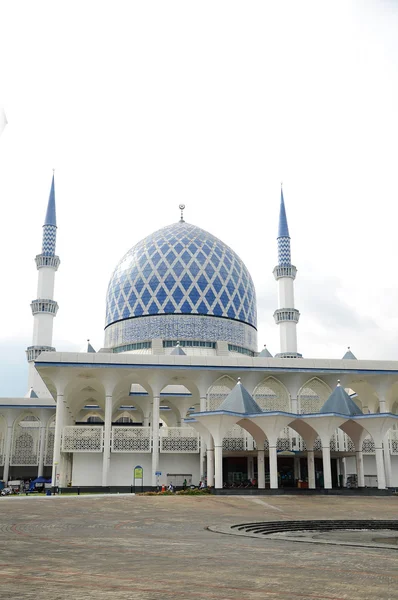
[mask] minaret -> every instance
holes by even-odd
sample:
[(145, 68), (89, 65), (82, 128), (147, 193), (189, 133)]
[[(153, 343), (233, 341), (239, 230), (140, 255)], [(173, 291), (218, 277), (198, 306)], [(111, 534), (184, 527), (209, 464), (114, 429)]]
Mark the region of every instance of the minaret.
[(275, 311), (274, 316), (275, 322), (279, 325), (280, 333), (280, 352), (274, 356), (282, 358), (300, 358), (303, 356), (297, 352), (297, 337), (296, 326), (299, 320), (300, 312), (294, 308), (294, 282), (297, 270), (291, 263), (290, 239), (286, 215), (283, 192), (281, 187), (281, 197), (279, 221), (278, 241), (278, 264), (274, 269), (273, 274), (278, 283), (278, 304), (279, 308)]
[(60, 263), (59, 257), (55, 255), (56, 243), (56, 233), (57, 229), (56, 220), (54, 178), (53, 174), (52, 182), (43, 231), (42, 251), (35, 259), (38, 272), (37, 298), (31, 302), (31, 306), (34, 322), (32, 345), (26, 351), (29, 364), (29, 372), (28, 389), (32, 389), (40, 397), (46, 397), (50, 395), (44, 383), (34, 367), (34, 362), (41, 352), (56, 351), (52, 346), (53, 326), (53, 320), (58, 310), (58, 304), (53, 299), (55, 274)]

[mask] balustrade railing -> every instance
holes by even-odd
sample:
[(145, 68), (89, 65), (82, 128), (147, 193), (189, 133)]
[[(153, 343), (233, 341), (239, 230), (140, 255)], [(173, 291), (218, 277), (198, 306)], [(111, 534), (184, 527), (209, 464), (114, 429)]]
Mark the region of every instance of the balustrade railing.
[(151, 452), (151, 427), (130, 427), (114, 426), (112, 429), (112, 434), (111, 451), (118, 453), (140, 453)]
[[(68, 426), (63, 429), (61, 448), (63, 452), (102, 452), (104, 428), (100, 426)], [(150, 427), (133, 427), (113, 426), (111, 440), (111, 451), (117, 453), (150, 453), (152, 449), (152, 432)], [(161, 427), (159, 431), (159, 448), (161, 453), (198, 453), (200, 449), (200, 435), (191, 427)], [(236, 425), (225, 434), (223, 441), (223, 450), (228, 452), (257, 450), (256, 444), (251, 435), (240, 426)], [(287, 428), (281, 432), (277, 442), (277, 450), (282, 451), (294, 451), (305, 452), (307, 448), (303, 439), (293, 430)], [(330, 441), (330, 448), (332, 452), (342, 452), (351, 453), (356, 451), (351, 438), (338, 429)], [(51, 464), (54, 432), (50, 430), (47, 434), (44, 462), (45, 465)], [(398, 430), (389, 430), (389, 447), (391, 455), (398, 455)], [(374, 454), (376, 449), (372, 438), (368, 436), (363, 441), (362, 448), (363, 454)], [(28, 464), (37, 464), (37, 449), (39, 438), (35, 442), (35, 451), (31, 452), (32, 456), (25, 456), (17, 462)], [(0, 465), (4, 464), (4, 440), (0, 439)], [(322, 451), (322, 445), (319, 436), (314, 442), (314, 451)], [(266, 439), (264, 447), (268, 450), (268, 443)], [(11, 464), (15, 464), (16, 461), (11, 459)]]
[(200, 441), (199, 434), (191, 427), (162, 427), (160, 430), (160, 453), (198, 453), (200, 449)]
[(103, 432), (104, 428), (101, 426), (67, 426), (63, 428), (62, 443), (61, 447), (63, 452), (102, 452), (103, 448)]

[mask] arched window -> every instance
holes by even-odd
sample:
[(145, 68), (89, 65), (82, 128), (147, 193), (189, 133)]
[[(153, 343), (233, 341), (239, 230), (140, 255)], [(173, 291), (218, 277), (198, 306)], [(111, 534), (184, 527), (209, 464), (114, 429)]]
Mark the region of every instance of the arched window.
[(134, 422), (132, 418), (127, 416), (121, 416), (114, 422), (122, 424), (125, 423), (132, 423)]
[(0, 466), (4, 465), (5, 451), (5, 441), (7, 428), (6, 427), (6, 422), (4, 418), (0, 415)]
[(40, 437), (40, 420), (36, 417), (32, 415), (27, 415), (15, 423), (13, 431), (13, 435), (11, 457), (10, 464), (14, 466), (33, 466), (38, 465), (38, 460)]
[(220, 405), (223, 401), (229, 394), (236, 383), (230, 378), (225, 376), (217, 381), (209, 388), (207, 396), (207, 410), (212, 411), (217, 410)]
[(87, 423), (102, 423), (104, 422), (102, 418), (99, 416), (95, 416), (95, 415), (93, 416), (89, 416), (87, 419)]
[(314, 378), (305, 384), (301, 389), (298, 396), (299, 413), (304, 414), (318, 413), (332, 392), (329, 387), (322, 381), (316, 378)]
[(255, 390), (253, 396), (256, 402), (263, 411), (268, 412), (276, 411), (289, 412), (290, 410), (290, 401), (289, 396), (284, 386), (280, 382), (273, 378), (268, 378), (258, 385)]

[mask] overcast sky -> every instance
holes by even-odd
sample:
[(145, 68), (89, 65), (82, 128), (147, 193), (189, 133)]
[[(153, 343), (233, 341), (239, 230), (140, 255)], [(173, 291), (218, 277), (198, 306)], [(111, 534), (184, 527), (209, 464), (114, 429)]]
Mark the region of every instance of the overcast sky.
[(398, 290), (396, 285), (398, 194), (397, 165), (398, 119), (398, 2), (394, 1), (240, 1), (53, 1), (1, 2), (0, 39), (0, 103), (5, 109), (9, 123), (0, 140), (0, 211), (2, 275), (0, 350), (0, 396), (26, 393), (25, 347), (31, 343), (33, 321), (29, 304), (36, 296), (37, 274), (33, 257), (41, 251), (41, 238), (52, 173), (55, 167), (58, 228), (57, 252), (62, 262), (56, 277), (55, 298), (60, 306), (54, 329), (54, 345), (60, 350), (80, 349), (88, 337), (96, 349), (102, 347), (106, 289), (112, 271), (123, 254), (141, 238), (179, 218), (178, 204), (186, 203), (185, 218), (220, 238), (236, 251), (251, 272), (257, 291), (260, 347), (265, 343), (273, 354), (279, 350), (279, 334), (272, 315), (277, 305), (277, 288), (272, 273), (276, 260), (276, 240), (281, 180), (283, 185), (292, 245), (292, 261), (297, 266), (296, 305), (302, 314), (298, 328), (298, 349), (306, 357), (341, 358), (349, 344), (358, 358), (398, 360)]

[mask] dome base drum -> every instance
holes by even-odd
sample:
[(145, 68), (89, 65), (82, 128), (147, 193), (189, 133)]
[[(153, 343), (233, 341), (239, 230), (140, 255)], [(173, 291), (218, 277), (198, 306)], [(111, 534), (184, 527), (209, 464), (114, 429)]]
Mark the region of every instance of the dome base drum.
[(198, 315), (176, 315), (161, 315), (136, 318), (113, 323), (105, 331), (105, 348), (113, 348), (133, 342), (148, 341), (153, 339), (182, 340), (200, 340), (206, 342), (212, 342), (225, 341), (255, 352), (257, 351), (257, 332), (252, 326), (237, 321), (221, 318)]

